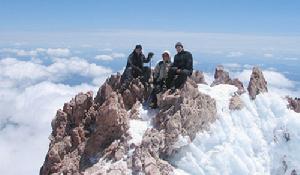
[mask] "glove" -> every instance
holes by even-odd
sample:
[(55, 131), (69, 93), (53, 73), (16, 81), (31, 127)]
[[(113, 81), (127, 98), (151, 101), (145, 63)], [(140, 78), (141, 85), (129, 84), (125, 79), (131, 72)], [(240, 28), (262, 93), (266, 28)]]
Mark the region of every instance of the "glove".
[(153, 52), (149, 52), (148, 54), (148, 58), (151, 59), (153, 57), (154, 53)]

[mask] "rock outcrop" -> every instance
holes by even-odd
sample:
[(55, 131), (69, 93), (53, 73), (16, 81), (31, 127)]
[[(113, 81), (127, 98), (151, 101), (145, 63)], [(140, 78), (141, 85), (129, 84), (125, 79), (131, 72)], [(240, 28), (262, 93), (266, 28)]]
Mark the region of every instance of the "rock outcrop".
[(252, 71), (251, 78), (250, 76), (250, 81), (247, 89), (249, 93), (250, 98), (253, 100), (257, 97), (255, 96), (261, 93), (268, 92), (267, 83), (262, 72), (259, 67), (254, 67)]
[(300, 98), (294, 98), (294, 99), (290, 97), (287, 97), (288, 104), (288, 108), (294, 110), (295, 112), (300, 113)]
[(214, 99), (207, 95), (200, 93), (195, 82), (190, 79), (188, 79), (181, 90), (178, 91), (171, 95), (167, 92), (163, 94), (158, 98), (158, 102), (160, 110), (156, 117), (156, 125), (159, 130), (165, 130), (165, 147), (161, 151), (163, 157), (168, 157), (172, 155), (178, 148), (175, 146), (180, 136), (188, 136), (189, 140), (193, 140), (197, 132), (208, 128), (210, 123), (216, 120), (216, 103)]
[(195, 81), (188, 79), (184, 86), (174, 94), (169, 94), (169, 90), (159, 97), (159, 105), (160, 109), (154, 121), (154, 128), (148, 128), (144, 135), (140, 144), (129, 144), (132, 137), (129, 133), (129, 120), (134, 119), (139, 119), (139, 109), (149, 94), (150, 89), (146, 87), (137, 79), (132, 80), (128, 87), (125, 91), (120, 92), (120, 74), (114, 75), (107, 79), (105, 83), (99, 89), (94, 100), (92, 92), (80, 93), (73, 98), (70, 102), (65, 104), (62, 110), (58, 110), (56, 116), (52, 122), (52, 127), (53, 131), (50, 137), (49, 149), (43, 165), (40, 170), (40, 174), (44, 175), (53, 174), (88, 174), (92, 173), (105, 174), (127, 174), (131, 173), (136, 174), (143, 173), (149, 175), (154, 175), (159, 174), (168, 175), (173, 173), (174, 167), (164, 159), (180, 148), (177, 143), (180, 138), (184, 137), (191, 141), (194, 139), (197, 132), (208, 128), (210, 123), (216, 119), (216, 102), (210, 97), (199, 92), (196, 83), (205, 83), (202, 72), (196, 72), (193, 76)]
[(190, 78), (195, 82), (198, 84), (207, 84), (205, 81), (204, 75), (203, 72), (196, 70), (198, 71), (194, 71)]
[(213, 86), (221, 84), (227, 84), (236, 86), (238, 89), (237, 93), (239, 94), (243, 94), (245, 91), (243, 84), (240, 80), (236, 79), (231, 79), (228, 72), (226, 71), (222, 65), (219, 65), (215, 70), (214, 79), (213, 83), (210, 85)]

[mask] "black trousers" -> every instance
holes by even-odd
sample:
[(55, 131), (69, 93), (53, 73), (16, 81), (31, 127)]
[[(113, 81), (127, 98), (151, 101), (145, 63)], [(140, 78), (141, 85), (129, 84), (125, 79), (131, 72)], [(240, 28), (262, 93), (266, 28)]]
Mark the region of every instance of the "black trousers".
[(176, 70), (170, 70), (168, 73), (167, 83), (167, 87), (168, 89), (173, 88), (177, 88), (175, 89), (181, 88), (182, 85), (186, 82), (188, 75), (186, 75), (186, 74), (182, 72), (179, 74), (176, 73)]

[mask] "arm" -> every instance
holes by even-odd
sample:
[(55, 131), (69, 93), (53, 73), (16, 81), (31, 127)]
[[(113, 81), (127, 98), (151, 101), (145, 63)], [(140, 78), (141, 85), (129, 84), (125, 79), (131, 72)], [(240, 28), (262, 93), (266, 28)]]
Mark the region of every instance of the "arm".
[(144, 54), (142, 57), (143, 61), (143, 63), (149, 63), (154, 54), (151, 52), (149, 52), (147, 57), (146, 59)]

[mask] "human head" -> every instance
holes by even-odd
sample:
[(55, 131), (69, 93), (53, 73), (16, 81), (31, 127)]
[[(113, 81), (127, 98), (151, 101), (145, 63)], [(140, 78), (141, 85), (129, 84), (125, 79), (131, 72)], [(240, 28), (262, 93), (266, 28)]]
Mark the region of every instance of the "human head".
[(175, 45), (176, 50), (178, 53), (182, 51), (183, 50), (183, 46), (181, 42), (177, 42)]
[(138, 55), (142, 53), (142, 46), (140, 45), (136, 45), (135, 50), (134, 50), (137, 55), (138, 53)]
[(169, 51), (164, 51), (162, 54), (163, 61), (166, 61), (164, 62), (169, 61), (171, 60), (171, 55)]

